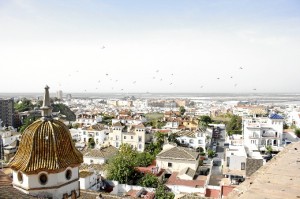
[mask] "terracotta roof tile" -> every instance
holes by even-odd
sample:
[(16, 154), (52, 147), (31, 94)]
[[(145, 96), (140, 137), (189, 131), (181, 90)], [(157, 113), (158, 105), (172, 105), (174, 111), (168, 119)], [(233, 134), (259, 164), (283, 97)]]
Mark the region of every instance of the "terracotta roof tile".
[(192, 187), (204, 187), (205, 183), (205, 180), (184, 180), (180, 179), (177, 177), (178, 173), (179, 172), (173, 172), (171, 176), (169, 178), (166, 184), (171, 185), (180, 185)]

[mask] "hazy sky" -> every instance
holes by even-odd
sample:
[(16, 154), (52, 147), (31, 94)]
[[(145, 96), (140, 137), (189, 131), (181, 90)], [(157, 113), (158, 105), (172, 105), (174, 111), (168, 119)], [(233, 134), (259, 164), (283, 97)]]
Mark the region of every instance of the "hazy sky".
[(300, 74), (300, 0), (294, 0), (184, 0), (164, 0), (134, 1), (122, 0), (118, 1), (108, 0), (53, 0), (49, 1), (29, 0), (0, 0), (0, 92), (42, 92), (45, 84), (49, 85), (52, 93), (60, 89), (66, 92), (134, 92), (300, 92), (299, 78)]

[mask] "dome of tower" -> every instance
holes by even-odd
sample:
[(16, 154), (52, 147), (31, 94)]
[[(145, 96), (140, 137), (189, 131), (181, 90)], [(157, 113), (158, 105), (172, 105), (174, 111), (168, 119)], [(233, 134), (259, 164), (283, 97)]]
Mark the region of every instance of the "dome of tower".
[(45, 98), (42, 108), (42, 117), (27, 127), (23, 133), (18, 150), (12, 159), (9, 164), (12, 169), (24, 172), (25, 173), (35, 173), (40, 171), (55, 172), (66, 169), (66, 168), (80, 165), (83, 161), (83, 156), (75, 147), (70, 134), (69, 130), (65, 124), (57, 119), (52, 119), (48, 87), (46, 87)]

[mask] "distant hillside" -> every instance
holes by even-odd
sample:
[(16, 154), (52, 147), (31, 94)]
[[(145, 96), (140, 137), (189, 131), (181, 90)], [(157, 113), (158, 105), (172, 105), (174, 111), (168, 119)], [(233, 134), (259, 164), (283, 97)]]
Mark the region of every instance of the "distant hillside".
[(74, 112), (71, 111), (69, 107), (63, 104), (52, 104), (53, 110), (51, 111), (55, 112), (59, 112), (60, 110), (60, 114), (64, 115), (66, 116), (66, 120), (70, 121), (74, 121), (76, 120), (76, 116)]

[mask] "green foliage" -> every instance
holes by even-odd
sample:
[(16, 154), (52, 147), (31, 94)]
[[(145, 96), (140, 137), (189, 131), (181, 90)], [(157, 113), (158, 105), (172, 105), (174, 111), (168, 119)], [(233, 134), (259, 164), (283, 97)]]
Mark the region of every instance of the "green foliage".
[(155, 194), (157, 199), (174, 199), (175, 196), (174, 193), (173, 193), (167, 190), (169, 189), (164, 185), (160, 183), (159, 182), (157, 189), (156, 187)]
[(154, 136), (157, 144), (162, 148), (163, 145), (166, 137), (168, 136), (160, 132), (156, 132)]
[(109, 161), (106, 168), (107, 170), (107, 178), (111, 180), (115, 180), (121, 182), (119, 183), (124, 183), (129, 184), (130, 181), (134, 179), (136, 173), (135, 172), (135, 158), (137, 154), (137, 152), (131, 148), (132, 147), (128, 144), (122, 144), (117, 155)]
[(154, 159), (155, 158), (157, 154), (161, 152), (162, 148), (162, 146), (158, 144), (155, 142), (156, 143), (151, 142), (150, 144), (146, 146), (145, 151), (146, 152), (147, 152), (153, 155)]
[(162, 113), (148, 113), (146, 114), (145, 115), (146, 119), (149, 120), (159, 120), (163, 118), (164, 116), (164, 114)]
[(50, 105), (53, 107), (53, 112), (60, 112), (62, 114), (66, 116), (66, 120), (70, 121), (74, 121), (76, 120), (76, 116), (74, 112), (70, 110), (71, 109), (67, 106), (63, 104), (54, 104)]
[(289, 127), (284, 121), (283, 128), (284, 129), (288, 129)]
[(96, 143), (95, 144), (94, 138), (89, 138), (88, 144), (88, 148), (94, 148)]
[(19, 112), (22, 112), (32, 110), (34, 107), (32, 103), (31, 104), (31, 100), (24, 98), (21, 100), (21, 104), (20, 101), (16, 102), (14, 105), (14, 109)]
[(19, 132), (23, 133), (26, 128), (36, 120), (38, 119), (38, 117), (32, 116), (28, 116), (28, 117), (24, 119), (22, 126), (19, 128)]
[(208, 149), (207, 152), (208, 157), (211, 158), (215, 157), (215, 153), (216, 155), (215, 151), (214, 151), (210, 149)]
[(141, 179), (140, 178), (139, 185), (145, 187), (149, 187), (156, 188), (158, 186), (159, 182), (158, 178), (154, 175), (150, 174), (148, 174), (144, 175)]
[(179, 136), (175, 133), (171, 133), (168, 137), (168, 141), (171, 142), (176, 143), (179, 147), (180, 143), (177, 139)]
[(266, 146), (267, 151), (270, 155), (272, 153), (273, 149), (271, 145), (267, 145), (269, 146)]
[(179, 107), (179, 111), (181, 115), (182, 117), (186, 111), (187, 110), (183, 107), (185, 106), (181, 106)]
[(226, 126), (226, 130), (229, 135), (236, 134), (241, 134), (242, 126), (242, 119), (241, 117), (236, 115), (232, 115), (232, 116), (228, 122), (227, 122)]
[(155, 158), (156, 157), (152, 155), (148, 152), (141, 152), (143, 153), (138, 153), (135, 160), (136, 162), (136, 166), (141, 167), (146, 167), (150, 165), (151, 165), (151, 164)]
[(202, 116), (200, 116), (199, 120), (199, 124), (205, 127), (209, 126), (207, 125), (213, 122), (213, 119), (212, 121), (211, 117), (204, 115)]
[(295, 135), (300, 138), (300, 129), (298, 128), (296, 128), (295, 131)]
[(204, 152), (204, 149), (202, 147), (198, 147), (197, 149), (196, 147), (196, 151), (200, 153)]

